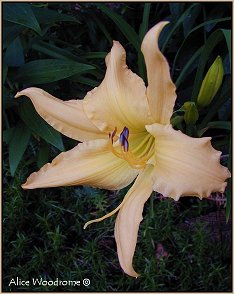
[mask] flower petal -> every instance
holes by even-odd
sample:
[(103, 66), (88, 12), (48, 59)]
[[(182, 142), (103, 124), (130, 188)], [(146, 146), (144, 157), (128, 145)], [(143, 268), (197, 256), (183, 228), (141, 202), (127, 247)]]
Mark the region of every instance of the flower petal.
[(15, 99), (23, 95), (28, 96), (31, 100), (36, 110), (41, 117), (49, 124), (57, 130), (67, 136), (76, 140), (82, 141), (98, 139), (106, 137), (106, 134), (101, 133), (100, 130), (95, 127), (89, 120), (85, 114), (83, 108), (82, 100), (75, 100), (63, 101), (51, 95), (43, 90), (39, 88), (32, 87), (23, 90), (17, 93)]
[(52, 162), (45, 165), (37, 172), (30, 175), (26, 182), (22, 187), (25, 189), (32, 189), (39, 188), (64, 186), (81, 185), (85, 185), (112, 190), (120, 189), (126, 186), (132, 182), (138, 173), (137, 171), (132, 169), (128, 164), (128, 163), (112, 154), (109, 150), (108, 141), (100, 139), (79, 144), (74, 148), (57, 156)]
[(112, 48), (106, 59), (107, 69), (105, 77), (100, 86), (87, 93), (86, 97), (84, 99), (84, 109), (89, 119), (102, 131), (113, 131), (116, 126), (120, 133), (124, 127), (127, 126), (131, 132), (137, 132), (145, 130), (144, 125), (146, 122), (150, 123), (149, 116), (149, 111), (147, 99), (145, 94), (146, 90), (143, 80), (127, 68), (126, 61), (126, 54), (124, 49), (119, 42), (114, 41)]
[(141, 172), (137, 178), (134, 184), (125, 196), (126, 200), (120, 210), (117, 217), (115, 227), (115, 240), (116, 238), (118, 256), (120, 264), (125, 273), (136, 278), (138, 275), (133, 268), (132, 263), (133, 257), (135, 250), (137, 239), (139, 225), (142, 220), (142, 214), (144, 205), (150, 196), (152, 192), (152, 181), (150, 177), (153, 167), (149, 164), (146, 169)]
[(164, 27), (169, 22), (163, 21), (165, 22), (160, 22), (148, 31), (143, 40), (141, 47), (145, 60), (147, 71), (148, 82), (147, 93), (148, 100), (151, 113), (154, 122), (164, 124), (170, 123), (170, 118), (172, 114), (176, 98), (176, 94), (175, 92), (176, 88), (171, 79), (170, 74), (168, 63), (166, 59), (160, 51), (158, 47), (158, 40), (160, 33)]
[(154, 183), (153, 189), (157, 191), (165, 196), (175, 198), (173, 199), (178, 200), (180, 196), (189, 196), (208, 197), (211, 192), (224, 192), (227, 183), (225, 181), (230, 175), (229, 170), (220, 164), (220, 157), (221, 153), (213, 148), (210, 142), (211, 138), (193, 138), (186, 135), (179, 131), (175, 131), (171, 125), (167, 125), (154, 124), (145, 127), (151, 134), (155, 136), (155, 166), (152, 175)]

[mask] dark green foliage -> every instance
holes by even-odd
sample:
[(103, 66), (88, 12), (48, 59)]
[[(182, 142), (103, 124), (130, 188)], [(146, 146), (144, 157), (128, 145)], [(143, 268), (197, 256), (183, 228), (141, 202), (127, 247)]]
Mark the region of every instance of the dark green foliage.
[[(231, 291), (230, 245), (227, 240), (215, 241), (209, 239), (203, 223), (197, 223), (192, 231), (187, 231), (181, 226), (185, 221), (218, 209), (210, 200), (183, 199), (176, 203), (170, 200), (160, 200), (154, 195), (145, 206), (144, 219), (140, 227), (137, 249), (135, 256), (135, 267), (141, 274), (140, 279), (133, 279), (122, 273), (118, 262), (113, 232), (115, 216), (82, 230), (86, 221), (103, 215), (115, 208), (121, 201), (127, 189), (115, 193), (84, 187), (46, 189), (23, 191), (20, 187), (29, 175), (47, 162), (52, 160), (60, 151), (72, 149), (78, 143), (63, 136), (53, 129), (37, 114), (32, 105), (26, 98), (14, 99), (16, 92), (30, 86), (36, 86), (63, 100), (83, 98), (86, 92), (99, 85), (105, 74), (105, 57), (110, 50), (113, 40), (119, 40), (126, 50), (128, 66), (147, 82), (146, 69), (140, 47), (143, 38), (148, 29), (161, 20), (169, 20), (170, 24), (164, 29), (160, 37), (159, 44), (170, 65), (172, 78), (177, 87), (177, 99), (171, 123), (176, 128), (194, 137), (213, 136), (212, 145), (225, 155), (222, 163), (231, 168), (231, 29), (231, 3), (104, 3), (41, 3), (3, 3), (3, 148), (4, 189), (3, 202), (3, 291), (14, 291), (152, 291)], [(196, 102), (202, 81), (207, 71), (218, 55), (222, 57), (224, 68), (224, 78), (220, 89), (209, 106), (205, 108), (198, 108), (199, 118), (193, 125), (186, 125), (182, 105), (188, 101)], [(91, 279), (91, 284), (87, 287), (59, 286), (8, 287), (9, 280), (17, 276), (24, 280), (43, 277), (49, 279), (74, 280)], [(229, 180), (226, 194), (227, 218), (231, 215), (231, 181)], [(160, 259), (156, 258), (157, 244), (162, 244), (169, 255)]]

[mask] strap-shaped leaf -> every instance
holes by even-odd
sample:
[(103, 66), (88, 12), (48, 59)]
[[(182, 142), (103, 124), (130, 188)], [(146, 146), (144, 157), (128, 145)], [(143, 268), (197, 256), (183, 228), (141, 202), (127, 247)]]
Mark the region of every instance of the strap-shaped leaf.
[(22, 123), (20, 123), (14, 130), (11, 138), (9, 144), (9, 162), (11, 175), (14, 176), (14, 174), (18, 166), (19, 162), (20, 162), (27, 147), (30, 139), (31, 133), (28, 127), (26, 126)]
[(20, 68), (18, 72), (15, 76), (15, 80), (29, 84), (34, 84), (32, 85), (48, 83), (64, 79), (68, 77), (72, 76), (76, 74), (87, 73), (96, 68), (95, 67), (85, 64), (75, 62), (70, 60), (54, 59), (40, 59), (42, 60), (37, 60), (29, 62), (24, 65)]
[(3, 142), (6, 142), (4, 143), (9, 144), (10, 141), (13, 135), (14, 131), (15, 128), (8, 128), (4, 130), (3, 133)]
[(222, 31), (226, 41), (228, 49), (229, 55), (229, 59), (230, 69), (231, 67), (231, 56), (232, 52), (231, 45), (231, 30), (223, 29)]
[(123, 17), (122, 17), (118, 14), (114, 12), (103, 4), (98, 3), (97, 6), (97, 7), (101, 9), (103, 13), (105, 13), (109, 18), (113, 20), (119, 29), (124, 35), (130, 43), (132, 43), (135, 48), (139, 53), (140, 49), (140, 41), (139, 37), (133, 28), (125, 21)]
[(23, 48), (21, 42), (20, 37), (17, 37), (10, 45), (7, 49), (5, 53), (4, 62), (10, 67), (17, 67), (22, 65), (25, 63), (24, 54)]
[(206, 127), (198, 131), (199, 138), (200, 137), (207, 131), (207, 130), (211, 128), (218, 129), (222, 129), (231, 130), (231, 122), (227, 121), (212, 121), (214, 122), (209, 122)]
[(78, 57), (72, 54), (72, 53), (65, 49), (60, 48), (50, 43), (45, 42), (41, 40), (34, 40), (36, 41), (32, 43), (32, 48), (37, 51), (45, 54), (50, 57), (58, 59), (64, 59), (69, 60), (78, 61)]
[(3, 72), (2, 83), (4, 84), (5, 81), (7, 76), (8, 71), (8, 67), (6, 63), (3, 63)]
[(41, 29), (37, 20), (32, 10), (30, 5), (27, 3), (13, 3), (7, 2), (9, 3), (3, 3), (3, 19), (8, 21), (22, 25), (31, 29), (35, 31), (40, 35), (42, 34)]
[(184, 80), (185, 76), (189, 75), (189, 73), (193, 70), (196, 65), (195, 61), (198, 59), (202, 51), (203, 47), (200, 47), (193, 55), (188, 61), (181, 71), (175, 83), (176, 87), (178, 88), (183, 80)]
[[(145, 3), (144, 6), (143, 16), (141, 26), (140, 24), (139, 35), (140, 41), (142, 41), (144, 37), (148, 30), (149, 20), (150, 11), (151, 3)], [(146, 80), (146, 68), (144, 58), (142, 52), (138, 52), (138, 63), (139, 73), (143, 80)]]
[(183, 41), (180, 47), (177, 52), (173, 62), (172, 71), (172, 76), (173, 76), (176, 66), (177, 60), (179, 60), (184, 54), (184, 50), (186, 50), (186, 46), (191, 45), (191, 43), (193, 40), (193, 33), (204, 27), (209, 24), (216, 24), (221, 22), (225, 22), (231, 20), (230, 16), (225, 18), (222, 18), (211, 20), (204, 22), (199, 25), (195, 27), (188, 33), (187, 33), (186, 37)]
[(168, 44), (168, 43), (172, 36), (176, 31), (180, 25), (181, 24), (182, 24), (185, 19), (186, 18), (187, 18), (189, 14), (191, 9), (192, 9), (198, 5), (200, 5), (200, 3), (194, 3), (183, 13), (175, 23), (170, 23), (172, 24), (168, 25), (168, 31), (167, 35), (164, 40), (163, 43), (163, 45), (161, 51), (164, 52)]
[(53, 24), (57, 22), (64, 21), (71, 22), (75, 22), (80, 23), (75, 17), (61, 13), (58, 12), (54, 10), (32, 6), (32, 10), (39, 23), (43, 25)]
[(4, 20), (3, 25), (4, 28), (2, 32), (3, 36), (3, 40), (2, 38), (3, 44), (3, 49), (7, 48), (12, 42), (17, 37), (26, 29), (24, 26), (13, 23), (11, 22), (5, 21)]
[(38, 154), (37, 163), (38, 168), (40, 168), (49, 161), (49, 157), (50, 149), (48, 145), (48, 144), (45, 143), (45, 145), (40, 147)]
[(142, 41), (144, 37), (148, 30), (149, 21), (149, 17), (150, 13), (151, 3), (145, 3), (144, 6), (142, 22), (140, 26), (139, 33), (139, 37), (141, 42)]

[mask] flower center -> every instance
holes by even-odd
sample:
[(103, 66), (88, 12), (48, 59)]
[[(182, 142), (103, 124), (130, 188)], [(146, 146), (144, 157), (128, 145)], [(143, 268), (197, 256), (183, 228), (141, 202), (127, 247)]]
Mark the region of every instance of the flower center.
[(127, 161), (132, 168), (137, 169), (142, 169), (146, 166), (147, 162), (152, 155), (153, 154), (154, 144), (154, 138), (149, 134), (145, 135), (143, 139), (136, 147), (131, 150), (133, 151), (130, 150), (129, 141), (129, 129), (125, 126), (122, 132), (121, 132), (119, 136), (120, 137), (116, 136), (117, 130), (116, 126), (113, 132), (109, 133), (109, 145), (112, 152), (114, 154), (118, 157)]

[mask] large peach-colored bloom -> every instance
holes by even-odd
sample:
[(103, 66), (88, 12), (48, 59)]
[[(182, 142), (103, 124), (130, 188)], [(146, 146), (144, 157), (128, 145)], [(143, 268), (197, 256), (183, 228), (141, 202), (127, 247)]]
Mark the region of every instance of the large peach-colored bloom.
[(118, 211), (115, 227), (115, 236), (120, 264), (123, 270), (130, 276), (137, 277), (138, 275), (133, 268), (132, 262), (137, 240), (139, 225), (141, 221), (144, 204), (150, 196), (153, 190), (176, 200), (181, 196), (193, 195), (201, 198), (209, 196), (212, 191), (224, 192), (226, 185), (225, 180), (230, 176), (228, 170), (220, 164), (220, 152), (215, 150), (210, 143), (211, 138), (192, 138), (172, 128), (170, 121), (176, 97), (175, 86), (171, 80), (167, 61), (158, 49), (158, 38), (161, 31), (168, 22), (160, 22), (149, 31), (144, 38), (141, 48), (144, 56), (147, 69), (148, 83), (147, 88), (142, 79), (126, 67), (126, 52), (119, 42), (114, 41), (111, 51), (106, 58), (107, 69), (105, 77), (100, 86), (87, 93), (85, 100), (76, 100), (62, 101), (38, 88), (29, 88), (17, 93), (16, 97), (23, 95), (28, 96), (41, 117), (57, 130), (67, 136), (82, 142), (70, 151), (61, 154), (38, 171), (30, 175), (23, 187), (25, 189), (77, 185), (89, 185), (95, 187), (113, 190), (120, 189), (127, 186), (136, 178), (135, 182), (126, 195), (122, 202), (114, 211), (103, 217), (88, 223), (99, 221), (114, 214)]

